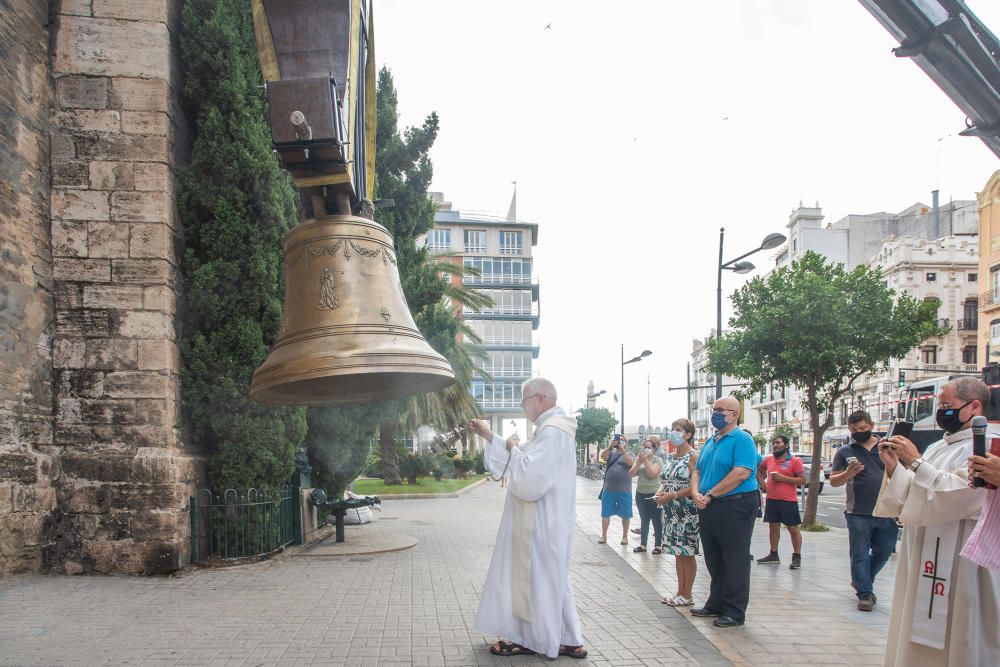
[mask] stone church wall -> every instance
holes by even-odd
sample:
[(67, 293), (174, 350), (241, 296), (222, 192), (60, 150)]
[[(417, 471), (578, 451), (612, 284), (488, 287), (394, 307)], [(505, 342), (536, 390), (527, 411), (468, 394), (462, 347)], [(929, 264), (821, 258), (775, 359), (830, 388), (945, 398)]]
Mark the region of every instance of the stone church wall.
[[(24, 211), (11, 215), (17, 236), (8, 240), (6, 211), (1, 240), (26, 261), (14, 275), (0, 274), (37, 306), (8, 324), (23, 338), (17, 367), (0, 379), (0, 413), (30, 412), (33, 429), (21, 425), (15, 437), (0, 429), (0, 496), (13, 484), (34, 490), (35, 505), (11, 512), (21, 524), (19, 538), (9, 540), (0, 532), (0, 558), (9, 561), (2, 544), (22, 545), (17, 569), (143, 573), (167, 572), (182, 566), (189, 560), (187, 498), (195, 482), (197, 457), (185, 446), (180, 414), (178, 328), (181, 232), (174, 207), (176, 166), (187, 142), (186, 124), (177, 104), (180, 81), (176, 49), (180, 0), (65, 0), (52, 2), (48, 16), (37, 16), (36, 1), (14, 0), (15, 13), (1, 21), (21, 21), (30, 29), (13, 36), (31, 54), (33, 94), (22, 93), (23, 112), (38, 150), (22, 159), (21, 174), (30, 182), (32, 197), (22, 196)], [(0, 331), (7, 324), (0, 309)], [(23, 517), (30, 511), (36, 526)]]

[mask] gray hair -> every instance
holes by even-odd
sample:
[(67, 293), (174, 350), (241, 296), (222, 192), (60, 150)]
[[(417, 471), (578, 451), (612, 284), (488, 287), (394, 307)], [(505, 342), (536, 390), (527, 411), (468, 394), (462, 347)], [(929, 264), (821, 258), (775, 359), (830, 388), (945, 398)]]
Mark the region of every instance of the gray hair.
[(962, 377), (949, 382), (948, 385), (952, 386), (958, 399), (965, 401), (978, 400), (981, 404), (984, 413), (991, 402), (991, 393), (989, 388), (984, 382), (977, 378), (973, 377)]
[(528, 395), (532, 391), (543, 394), (554, 403), (557, 402), (557, 392), (553, 383), (548, 379), (541, 377), (536, 377), (525, 381), (522, 385), (522, 396)]

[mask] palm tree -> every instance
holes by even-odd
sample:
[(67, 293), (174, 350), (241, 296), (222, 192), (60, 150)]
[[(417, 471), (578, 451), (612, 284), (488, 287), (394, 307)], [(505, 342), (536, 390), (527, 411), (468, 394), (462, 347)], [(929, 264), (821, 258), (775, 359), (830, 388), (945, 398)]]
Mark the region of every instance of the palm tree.
[[(493, 299), (478, 291), (449, 281), (445, 282), (443, 298), (415, 315), (416, 323), (429, 344), (449, 361), (456, 379), (455, 383), (445, 389), (408, 398), (404, 411), (380, 423), (379, 441), (383, 464), (384, 481), (386, 485), (401, 484), (396, 446), (396, 437), (401, 428), (411, 432), (421, 425), (431, 425), (442, 431), (466, 423), (483, 413), (471, 393), (472, 380), (478, 375), (488, 379), (488, 375), (477, 366), (476, 361), (487, 358), (480, 346), (481, 340), (462, 319), (461, 312), (466, 308), (477, 311), (493, 305)], [(446, 277), (480, 275), (477, 269), (453, 264), (437, 256), (428, 260), (434, 270)], [(470, 342), (458, 341), (459, 334)]]

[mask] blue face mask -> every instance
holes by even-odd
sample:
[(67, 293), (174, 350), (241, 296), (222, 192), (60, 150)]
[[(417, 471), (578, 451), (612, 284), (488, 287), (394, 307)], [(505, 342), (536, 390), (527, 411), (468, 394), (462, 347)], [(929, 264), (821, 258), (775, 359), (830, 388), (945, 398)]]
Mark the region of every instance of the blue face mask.
[(672, 431), (668, 434), (671, 443), (675, 446), (680, 446), (684, 442), (685, 438), (685, 434), (681, 432), (677, 431)]
[(713, 412), (711, 416), (711, 421), (713, 426), (716, 430), (720, 430), (726, 427), (727, 423), (725, 413), (717, 413)]

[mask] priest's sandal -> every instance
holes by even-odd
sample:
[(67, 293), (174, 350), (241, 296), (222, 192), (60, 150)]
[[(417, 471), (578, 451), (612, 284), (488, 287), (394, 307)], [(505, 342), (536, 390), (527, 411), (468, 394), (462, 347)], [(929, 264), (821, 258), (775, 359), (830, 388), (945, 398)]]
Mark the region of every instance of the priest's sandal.
[(587, 658), (587, 650), (580, 646), (570, 646), (560, 645), (559, 655), (579, 659)]
[(535, 651), (509, 641), (502, 640), (489, 647), (492, 654), (506, 657), (520, 655), (534, 655)]

